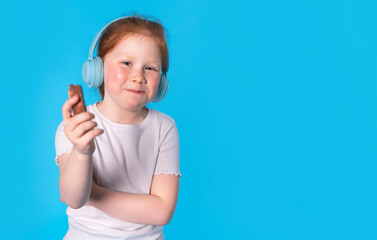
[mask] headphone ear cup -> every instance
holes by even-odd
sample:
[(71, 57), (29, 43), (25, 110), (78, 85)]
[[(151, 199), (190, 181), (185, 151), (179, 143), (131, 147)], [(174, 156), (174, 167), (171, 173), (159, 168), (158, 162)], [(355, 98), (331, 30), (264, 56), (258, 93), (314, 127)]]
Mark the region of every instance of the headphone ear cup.
[(162, 100), (167, 94), (169, 87), (169, 82), (165, 74), (162, 74), (160, 80), (158, 91), (153, 101), (155, 103)]
[(82, 72), (83, 81), (90, 87), (98, 87), (102, 84), (103, 80), (103, 63), (102, 58), (98, 56), (91, 59), (86, 60), (83, 65)]

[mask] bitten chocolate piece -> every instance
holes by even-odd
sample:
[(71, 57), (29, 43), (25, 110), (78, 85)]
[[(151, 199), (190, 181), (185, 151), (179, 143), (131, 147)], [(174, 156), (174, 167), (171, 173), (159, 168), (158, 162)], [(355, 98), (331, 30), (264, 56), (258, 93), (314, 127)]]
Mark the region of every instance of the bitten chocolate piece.
[(79, 100), (72, 108), (73, 115), (75, 115), (82, 112), (85, 112), (86, 110), (85, 102), (84, 101), (82, 89), (80, 85), (73, 85), (71, 84), (70, 83), (68, 93), (69, 91), (69, 97), (71, 97), (75, 95), (77, 95), (79, 96)]

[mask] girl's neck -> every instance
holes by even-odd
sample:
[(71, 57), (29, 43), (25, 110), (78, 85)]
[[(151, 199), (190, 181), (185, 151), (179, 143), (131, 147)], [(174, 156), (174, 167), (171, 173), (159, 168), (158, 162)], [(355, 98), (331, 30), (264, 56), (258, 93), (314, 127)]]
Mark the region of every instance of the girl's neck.
[(145, 107), (140, 108), (142, 109), (134, 110), (128, 110), (120, 108), (112, 103), (111, 107), (106, 101), (100, 101), (102, 102), (98, 102), (97, 107), (102, 114), (106, 117), (114, 122), (124, 124), (128, 124), (135, 125), (141, 123), (146, 117), (148, 113), (148, 109)]

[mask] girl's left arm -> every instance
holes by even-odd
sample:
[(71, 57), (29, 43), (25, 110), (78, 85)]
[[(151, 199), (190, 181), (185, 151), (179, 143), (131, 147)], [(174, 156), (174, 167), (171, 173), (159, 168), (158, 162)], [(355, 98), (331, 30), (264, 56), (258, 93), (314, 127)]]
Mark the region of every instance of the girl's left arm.
[(178, 196), (179, 186), (179, 177), (174, 175), (157, 174), (153, 176), (150, 194), (138, 194), (115, 191), (99, 186), (93, 180), (91, 194), (87, 204), (91, 205), (101, 210), (111, 216), (117, 218), (130, 222), (142, 224), (159, 225), (166, 225), (170, 222), (175, 210)]

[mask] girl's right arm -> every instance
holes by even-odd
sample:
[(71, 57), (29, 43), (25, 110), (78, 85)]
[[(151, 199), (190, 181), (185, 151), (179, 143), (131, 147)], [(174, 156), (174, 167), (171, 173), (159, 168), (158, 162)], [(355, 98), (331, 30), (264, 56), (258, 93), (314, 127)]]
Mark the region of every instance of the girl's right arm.
[(68, 139), (72, 142), (73, 146), (71, 153), (65, 153), (58, 157), (60, 177), (59, 182), (59, 188), (62, 201), (72, 208), (77, 209), (85, 205), (89, 198), (91, 190), (92, 176), (93, 169), (92, 156), (95, 149), (94, 140), (95, 137), (103, 133), (103, 129), (94, 129), (97, 124), (91, 120), (95, 117), (92, 113), (86, 112), (71, 116), (71, 109), (74, 104), (78, 102), (79, 98), (75, 95), (66, 101), (62, 108), (63, 118), (64, 132)]

